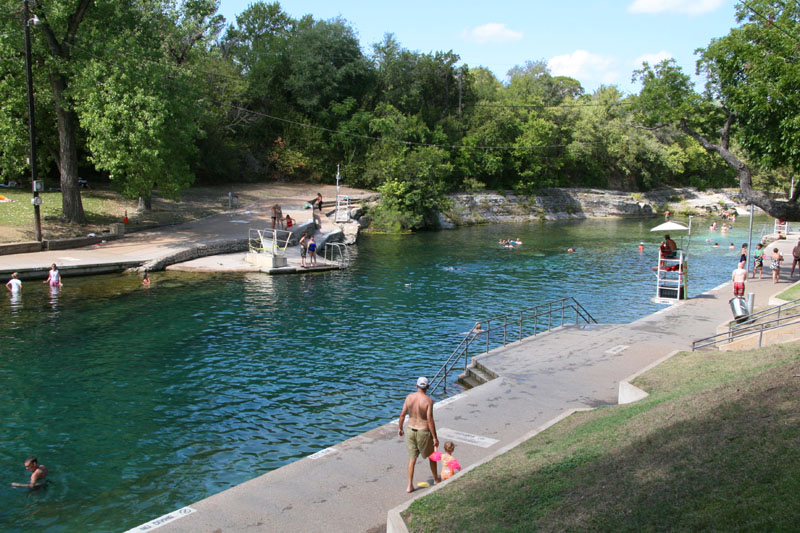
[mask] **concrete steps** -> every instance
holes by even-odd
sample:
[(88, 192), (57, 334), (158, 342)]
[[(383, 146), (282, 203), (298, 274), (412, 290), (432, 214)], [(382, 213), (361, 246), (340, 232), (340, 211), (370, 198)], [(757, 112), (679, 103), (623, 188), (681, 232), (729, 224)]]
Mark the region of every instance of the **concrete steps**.
[(465, 372), (459, 375), (457, 383), (461, 385), (466, 389), (470, 389), (488, 382), (498, 377), (496, 373), (492, 371), (485, 366), (481, 364), (479, 360), (474, 359), (467, 368)]

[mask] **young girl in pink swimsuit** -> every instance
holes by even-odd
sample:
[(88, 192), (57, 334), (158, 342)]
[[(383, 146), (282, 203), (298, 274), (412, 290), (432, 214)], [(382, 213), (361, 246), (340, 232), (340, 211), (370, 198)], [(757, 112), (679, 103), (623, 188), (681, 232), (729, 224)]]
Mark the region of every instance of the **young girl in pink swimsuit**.
[(445, 453), (441, 455), (442, 468), (441, 473), (441, 479), (444, 480), (453, 476), (456, 472), (461, 470), (461, 467), (457, 460), (452, 455), (454, 448), (454, 443), (451, 441), (447, 441), (444, 445)]

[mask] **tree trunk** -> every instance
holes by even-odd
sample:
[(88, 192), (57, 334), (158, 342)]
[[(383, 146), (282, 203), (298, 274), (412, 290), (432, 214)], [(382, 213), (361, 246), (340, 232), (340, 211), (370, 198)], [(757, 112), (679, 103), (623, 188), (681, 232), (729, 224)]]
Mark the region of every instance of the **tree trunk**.
[[(768, 214), (778, 219), (789, 221), (800, 221), (800, 207), (795, 198), (784, 200), (773, 199), (763, 192), (754, 190), (752, 186), (751, 172), (748, 166), (725, 147), (721, 145), (712, 144), (704, 137), (687, 126), (685, 120), (681, 120), (680, 125), (681, 130), (701, 144), (707, 151), (716, 153), (737, 172), (742, 195), (747, 203), (751, 203), (762, 209)], [(720, 133), (723, 144), (727, 141), (730, 126), (732, 121), (728, 120)]]
[(64, 107), (63, 95), (66, 88), (66, 80), (59, 74), (51, 74), (50, 78), (54, 99), (57, 118), (60, 149), (59, 156), (59, 167), (62, 198), (63, 217), (69, 222), (81, 224), (86, 222), (85, 216), (78, 184), (77, 144), (76, 139), (76, 119), (74, 113)]

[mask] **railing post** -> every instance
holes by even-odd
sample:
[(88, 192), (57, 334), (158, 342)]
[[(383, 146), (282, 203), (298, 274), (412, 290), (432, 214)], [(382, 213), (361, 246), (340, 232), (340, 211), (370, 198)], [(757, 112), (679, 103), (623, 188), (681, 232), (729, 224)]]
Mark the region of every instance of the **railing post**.
[(535, 337), (538, 333), (538, 310), (539, 309), (535, 310), (534, 319), (534, 335)]
[(562, 299), (561, 304), (561, 324), (560, 324), (563, 328), (564, 322), (564, 306), (565, 300)]
[(762, 346), (762, 341), (763, 337), (764, 327), (762, 324), (760, 328), (759, 339), (759, 343), (758, 345), (760, 349)]
[(470, 342), (469, 338), (465, 346), (464, 355), (464, 371), (466, 374), (467, 369), (468, 353)]
[(444, 379), (443, 383), (444, 389), (444, 393), (446, 396), (447, 392), (447, 367), (445, 364), (444, 373)]
[(490, 334), (491, 326), (491, 320), (487, 320), (486, 339), (486, 353), (488, 353), (489, 349)]
[(548, 302), (548, 330), (552, 330), (552, 302)]
[(521, 341), (523, 337), (523, 313), (525, 312), (521, 311), (520, 312), (520, 327), (519, 340)]
[(504, 315), (503, 339), (503, 346), (506, 346), (507, 341), (507, 337), (508, 315)]

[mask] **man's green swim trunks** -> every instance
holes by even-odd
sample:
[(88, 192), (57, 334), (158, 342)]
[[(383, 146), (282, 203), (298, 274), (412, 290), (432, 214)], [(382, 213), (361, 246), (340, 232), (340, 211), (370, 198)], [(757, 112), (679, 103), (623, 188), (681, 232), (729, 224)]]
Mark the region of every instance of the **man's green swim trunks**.
[(433, 441), (429, 430), (419, 430), (408, 428), (405, 435), (409, 458), (417, 458), (421, 453), (424, 458), (430, 457), (434, 450)]

